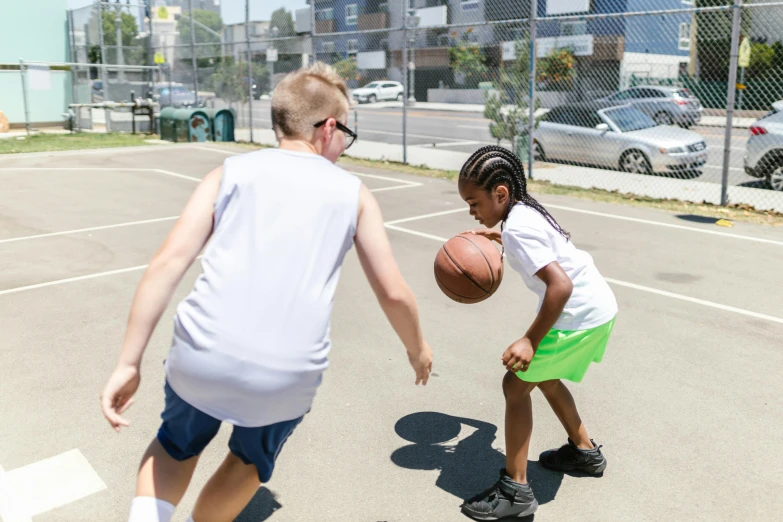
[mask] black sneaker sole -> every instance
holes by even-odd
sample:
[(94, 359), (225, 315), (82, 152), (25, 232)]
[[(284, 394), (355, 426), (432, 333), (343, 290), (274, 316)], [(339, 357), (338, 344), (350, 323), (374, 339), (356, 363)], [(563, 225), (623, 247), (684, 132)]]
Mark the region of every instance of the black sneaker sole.
[(528, 517), (534, 514), (538, 507), (538, 502), (535, 500), (530, 504), (521, 512), (517, 514), (498, 517), (493, 514), (480, 513), (472, 511), (465, 506), (462, 507), (462, 513), (475, 520), (482, 521), (496, 521), (509, 520)]
[(568, 468), (556, 467), (550, 467), (543, 461), (539, 461), (540, 466), (553, 471), (565, 473), (580, 473), (595, 477), (602, 477), (607, 465), (606, 460), (593, 466)]

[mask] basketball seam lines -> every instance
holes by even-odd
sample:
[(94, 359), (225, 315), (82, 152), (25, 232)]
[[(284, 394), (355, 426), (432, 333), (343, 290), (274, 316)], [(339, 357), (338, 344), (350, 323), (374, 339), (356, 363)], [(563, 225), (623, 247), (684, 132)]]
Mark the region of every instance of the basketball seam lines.
[(490, 293), (485, 289), (472, 278), (456, 261), (450, 254), (447, 249), (445, 245), (443, 247), (444, 252), (454, 264), (462, 273), (465, 277), (469, 280), (477, 287), (486, 293)]
[(445, 288), (447, 289), (453, 294), (463, 299), (470, 300), (468, 301), (473, 301), (478, 298), (465, 296), (458, 293), (449, 288), (438, 276), (436, 272), (435, 277), (437, 282)]
[(495, 278), (493, 269), (491, 264), (484, 253), (483, 250), (470, 239), (462, 235), (456, 236), (468, 241), (479, 251), (486, 262), (492, 279), (490, 288), (494, 288)]

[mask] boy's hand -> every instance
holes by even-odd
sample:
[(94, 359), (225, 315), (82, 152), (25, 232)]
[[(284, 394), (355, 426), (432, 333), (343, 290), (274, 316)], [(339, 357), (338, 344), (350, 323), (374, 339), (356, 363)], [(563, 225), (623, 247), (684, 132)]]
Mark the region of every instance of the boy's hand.
[(426, 386), (432, 367), (432, 353), (428, 344), (424, 342), (420, 350), (416, 353), (408, 353), (410, 363), (416, 374), (416, 386), (420, 383)]
[(526, 337), (517, 341), (507, 348), (502, 357), (502, 361), (507, 370), (514, 372), (521, 371), (526, 372), (535, 354), (535, 350), (530, 339)]
[(133, 396), (137, 391), (140, 381), (140, 376), (139, 369), (134, 366), (121, 365), (116, 368), (109, 379), (100, 398), (102, 412), (115, 431), (119, 432), (121, 426), (129, 427), (129, 422), (121, 416), (133, 404)]
[(493, 229), (483, 228), (478, 229), (474, 229), (463, 232), (466, 234), (470, 234), (479, 235), (483, 236), (492, 241), (502, 244), (501, 232)]

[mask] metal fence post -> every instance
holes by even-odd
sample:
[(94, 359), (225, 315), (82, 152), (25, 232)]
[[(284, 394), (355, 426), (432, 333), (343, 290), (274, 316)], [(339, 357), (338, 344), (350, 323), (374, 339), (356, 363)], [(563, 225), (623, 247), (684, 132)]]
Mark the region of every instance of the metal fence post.
[(737, 75), (739, 41), (741, 20), (741, 12), (742, 0), (734, 0), (733, 9), (731, 48), (728, 85), (727, 90), (726, 124), (722, 170), (721, 199), (721, 205), (724, 206), (728, 204), (728, 180), (731, 152), (731, 143), (733, 119), (735, 99)]
[(250, 36), (250, 15), (249, 0), (245, 0), (245, 30), (246, 50), (246, 54), (248, 65), (248, 87), (249, 97), (248, 102), (249, 124), (249, 134), (250, 142), (254, 143), (253, 126), (253, 110), (252, 106), (253, 98), (252, 58)]
[(30, 133), (30, 126), (29, 109), (27, 96), (26, 67), (22, 58), (20, 58), (20, 73), (22, 84), (23, 99), (25, 119), (25, 124), (26, 134), (29, 135)]
[(315, 0), (311, 2), (310, 18), (311, 16), (311, 56), (309, 61), (310, 65), (314, 65), (317, 61), (316, 28)]
[(528, 178), (533, 180), (534, 146), (533, 136), (535, 125), (535, 96), (536, 74), (536, 36), (537, 8), (538, 0), (531, 0), (531, 8), (529, 26), (529, 93), (528, 152)]
[(199, 87), (198, 74), (197, 61), (195, 47), (195, 28), (192, 5), (192, 0), (188, 0), (188, 4), (190, 24), (190, 40), (192, 59), (194, 89), (194, 104), (198, 107), (198, 97)]
[(407, 165), (407, 110), (409, 91), (408, 81), (407, 54), (407, 1), (402, 1), (402, 38), (401, 63), (403, 78), (404, 96), (403, 94), (402, 127), (402, 135), (403, 163)]
[[(103, 97), (103, 102), (107, 101), (109, 91), (108, 84), (108, 70), (105, 66), (107, 63), (107, 59), (105, 41), (103, 27), (103, 9), (101, 0), (96, 0), (96, 4), (98, 9), (98, 16), (99, 38), (101, 58), (100, 62), (102, 66), (100, 69)], [(107, 132), (111, 132), (111, 124), (110, 113), (108, 109), (104, 109), (104, 114), (106, 130)], [(93, 101), (91, 96), (90, 102)]]

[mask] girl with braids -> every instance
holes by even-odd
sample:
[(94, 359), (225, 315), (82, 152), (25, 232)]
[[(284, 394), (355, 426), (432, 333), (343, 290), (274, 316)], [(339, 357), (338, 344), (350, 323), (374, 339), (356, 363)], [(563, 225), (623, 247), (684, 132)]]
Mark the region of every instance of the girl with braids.
[[(523, 517), (534, 513), (538, 505), (526, 476), (529, 444), (532, 431), (532, 408), (530, 394), (536, 387), (540, 389), (567, 432), (568, 442), (561, 448), (544, 452), (538, 460), (544, 467), (561, 472), (576, 471), (601, 476), (607, 463), (600, 449), (590, 438), (577, 410), (572, 396), (561, 379), (580, 382), (591, 362), (601, 362), (617, 311), (617, 305), (611, 289), (596, 268), (590, 255), (574, 247), (568, 234), (539, 202), (527, 193), (524, 167), (514, 154), (502, 147), (483, 147), (472, 155), (462, 168), (459, 178), (459, 192), (470, 208), (470, 214), (486, 228), (470, 231), (502, 244), (510, 266), (521, 275), (527, 287), (539, 296), (539, 312), (523, 337), (509, 346), (502, 356), (502, 362), (507, 370), (503, 380), (503, 389), (506, 400), (506, 468), (502, 470), (500, 480), (489, 490), (465, 502), (462, 512), (477, 520), (496, 520), (506, 517)], [(492, 228), (502, 223), (500, 232)]]

